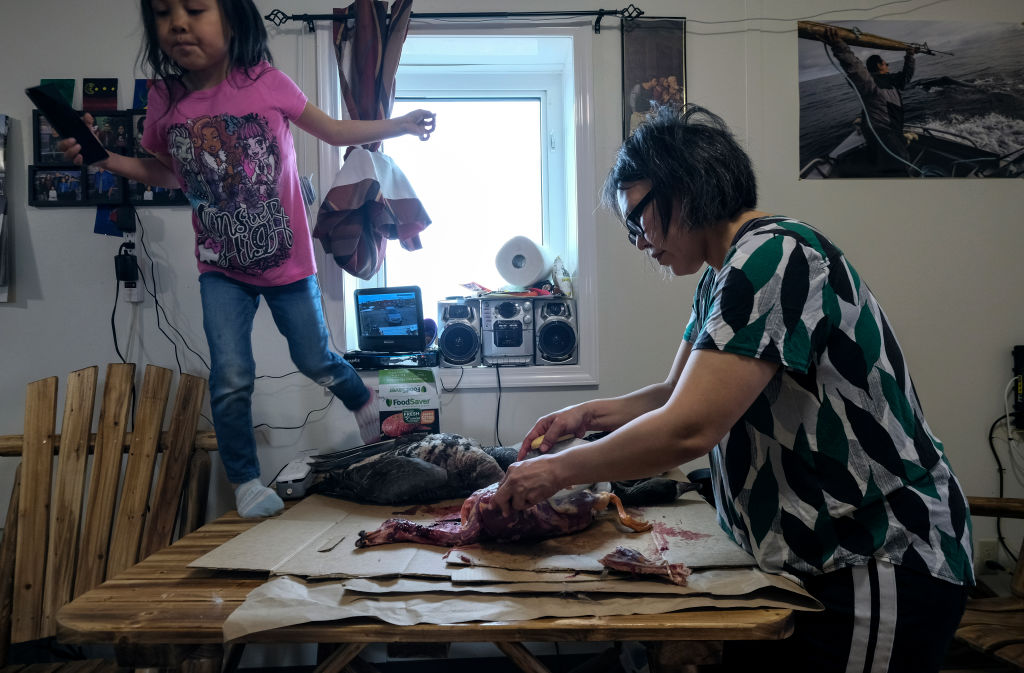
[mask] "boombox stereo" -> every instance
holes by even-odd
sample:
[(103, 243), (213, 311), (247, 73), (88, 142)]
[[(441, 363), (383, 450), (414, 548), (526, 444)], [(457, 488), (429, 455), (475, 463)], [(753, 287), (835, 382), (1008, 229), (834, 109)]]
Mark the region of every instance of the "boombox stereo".
[(534, 327), (533, 298), (508, 297), (504, 298), (480, 298), (481, 314), (481, 326), (482, 360), (485, 365), (496, 366), (517, 366), (532, 365), (534, 358)]
[(473, 367), (481, 364), (481, 335), (480, 300), (472, 298), (449, 298), (438, 302), (438, 341), (439, 363), (440, 367)]
[(534, 364), (539, 366), (546, 365), (561, 365), (576, 364), (578, 360), (578, 331), (574, 300), (562, 297), (539, 297), (534, 300), (534, 317), (535, 347)]

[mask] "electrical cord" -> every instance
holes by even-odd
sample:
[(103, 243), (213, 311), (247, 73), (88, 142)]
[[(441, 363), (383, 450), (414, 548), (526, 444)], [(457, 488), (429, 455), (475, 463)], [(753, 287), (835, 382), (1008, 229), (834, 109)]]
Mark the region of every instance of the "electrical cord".
[(1017, 377), (1011, 378), (1006, 387), (1003, 398), (1004, 404), (1004, 416), (1006, 424), (1007, 440), (1010, 447), (1012, 449), (1015, 443), (1013, 430), (1010, 424), (1011, 414), (1008, 400), (1017, 382)]
[[(174, 326), (159, 299), (155, 261), (145, 241), (145, 232), (141, 218), (136, 210), (135, 216), (140, 234), (139, 241), (144, 252), (150, 263), (150, 272), (153, 283), (151, 290), (140, 267), (139, 275), (145, 290), (153, 299), (154, 303), (158, 329), (171, 344), (179, 375), (183, 372), (177, 343), (164, 328), (161, 322), (161, 315), (169, 328), (175, 333), (187, 350), (197, 357), (208, 372), (211, 368), (204, 356), (193, 348), (179, 329)], [(333, 394), (327, 404), (319, 408), (310, 410), (300, 425), (288, 426), (278, 426), (265, 423), (258, 424), (253, 427), (277, 430), (295, 430), (303, 428), (309, 421), (313, 414), (327, 410), (336, 398)], [(298, 369), (281, 375), (259, 375), (255, 379), (281, 379), (300, 373)], [(212, 420), (203, 415), (202, 417), (212, 426)], [(114, 334), (115, 348), (117, 343), (116, 329)], [(321, 291), (321, 307), (323, 311), (323, 296)], [(115, 295), (115, 312), (117, 298)], [(328, 322), (328, 331), (330, 327)]]
[(458, 388), (464, 376), (465, 371), (465, 367), (461, 366), (459, 368), (459, 377), (454, 386), (450, 388), (446, 387), (444, 381), (438, 375), (438, 380), (441, 385), (442, 391), (447, 392), (455, 392)]
[(110, 317), (110, 323), (112, 332), (114, 349), (122, 363), (126, 362), (125, 358), (120, 350), (115, 320), (119, 298), (120, 281), (115, 278), (115, 293), (114, 302)]
[(325, 411), (333, 404), (337, 397), (332, 394), (328, 402), (324, 406), (317, 409), (313, 409), (309, 411), (301, 424), (296, 426), (276, 426), (265, 423), (260, 423), (253, 426), (256, 428), (264, 428), (278, 430), (295, 430), (302, 429), (309, 421), (311, 416), (315, 413)]
[[(998, 495), (1000, 498), (1004, 497), (1004, 483), (1005, 469), (996, 449), (994, 442), (994, 431), (1003, 419), (1003, 416), (995, 420), (990, 427), (988, 435), (988, 442), (990, 450), (997, 464), (998, 480)], [(1008, 546), (1002, 531), (1002, 518), (997, 516), (996, 520), (997, 538), (1000, 544), (1009, 557), (1016, 563), (1017, 559), (1015, 555)]]
[[(117, 332), (115, 319), (118, 305), (121, 282), (115, 264), (115, 293), (114, 302), (111, 313), (110, 320), (114, 349), (123, 365), (127, 362), (120, 349)], [(131, 418), (130, 423), (130, 427), (134, 429), (135, 411), (136, 387), (133, 380), (131, 388), (129, 407)], [(133, 245), (126, 242), (122, 242), (118, 250), (118, 256), (133, 249)]]
[[(174, 356), (179, 376), (184, 372), (179, 356), (177, 343), (163, 328), (160, 320), (161, 312), (167, 324), (181, 340), (185, 347), (196, 356), (205, 367), (208, 372), (210, 368), (203, 356), (192, 348), (184, 336), (171, 322), (159, 300), (158, 282), (155, 261), (146, 244), (145, 237), (145, 231), (140, 215), (135, 211), (136, 222), (139, 233), (139, 242), (150, 264), (150, 273), (153, 286), (151, 290), (140, 265), (136, 262), (139, 278), (145, 291), (153, 298), (154, 303), (157, 328), (172, 346)], [(205, 414), (200, 413), (201, 418), (213, 427), (212, 419), (208, 418)]]
[[(706, 25), (710, 25), (734, 23), (750, 21), (775, 21), (792, 22), (819, 18), (829, 14), (852, 12), (854, 8), (835, 8), (809, 15), (792, 18), (768, 17), (746, 17), (739, 19), (715, 20), (697, 20), (688, 18), (686, 22)], [(916, 0), (892, 0), (869, 7), (855, 9), (860, 12), (869, 12), (888, 7), (914, 2)], [(933, 0), (933, 1), (911, 9), (915, 11), (934, 4), (940, 4), (947, 0)]]
[[(134, 262), (133, 250), (135, 244), (125, 241), (120, 244), (115, 257), (115, 296), (110, 318), (114, 349), (122, 363), (126, 363), (126, 359), (120, 349), (115, 320), (117, 311), (121, 281), (122, 266), (120, 263), (124, 257), (131, 256)], [(137, 269), (137, 261), (135, 265)]]
[(502, 390), (500, 374), (501, 365), (495, 364), (496, 379), (497, 385), (497, 398), (495, 420), (494, 428), (495, 438), (498, 446), (503, 446), (500, 436), (499, 428), (500, 424), (500, 415), (502, 395)]
[(177, 344), (163, 328), (160, 319), (161, 313), (169, 327), (174, 331), (186, 349), (198, 358), (207, 371), (211, 369), (204, 356), (191, 347), (184, 335), (173, 325), (166, 313), (165, 309), (159, 300), (157, 276), (155, 261), (146, 244), (145, 237), (145, 230), (136, 210), (137, 227), (140, 233), (139, 242), (150, 263), (150, 272), (153, 284), (152, 290), (146, 285), (144, 274), (140, 271), (140, 277), (143, 282), (143, 286), (147, 293), (153, 298), (158, 329), (172, 345), (175, 359), (178, 366), (178, 373), (182, 374), (182, 368), (179, 357)]
[(1011, 467), (1015, 477), (1020, 484), (1024, 485), (1024, 458), (1020, 457), (1021, 448), (1014, 439), (1014, 431), (1010, 424), (1010, 420), (1011, 416), (1007, 402), (1007, 399), (1016, 381), (1016, 377), (1010, 380), (1004, 393), (1004, 416), (999, 420), (1005, 420), (1006, 430), (1006, 439), (1008, 447), (1008, 455)]

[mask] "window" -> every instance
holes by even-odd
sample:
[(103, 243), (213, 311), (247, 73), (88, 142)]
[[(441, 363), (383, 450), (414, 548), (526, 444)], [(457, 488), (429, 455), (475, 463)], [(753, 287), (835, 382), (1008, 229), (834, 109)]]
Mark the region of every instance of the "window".
[[(497, 270), (493, 254), (510, 238), (520, 234), (536, 241), (543, 241), (544, 204), (541, 150), (541, 99), (525, 97), (521, 98), (452, 99), (412, 98), (396, 100), (393, 117), (420, 107), (434, 111), (441, 122), (427, 144), (409, 136), (387, 141), (384, 148), (406, 175), (434, 223), (421, 234), (423, 249), (411, 252), (390, 243), (382, 274), (387, 285), (419, 285), (423, 292), (425, 315), (433, 315), (439, 299), (469, 294), (463, 283), (474, 282), (490, 289), (498, 289), (506, 283)], [(454, 251), (447, 264), (439, 265), (434, 250)]]
[[(385, 141), (383, 148), (407, 176), (433, 222), (421, 235), (423, 250), (405, 252), (397, 242), (389, 242), (385, 264), (377, 278), (365, 282), (343, 275), (345, 311), (351, 311), (348, 298), (358, 283), (373, 286), (419, 285), (423, 291), (424, 316), (436, 317), (438, 299), (472, 294), (461, 284), (474, 282), (494, 290), (506, 285), (495, 267), (495, 253), (508, 239), (522, 234), (549, 247), (574, 275), (580, 362), (576, 365), (507, 368), (501, 372), (501, 386), (597, 384), (596, 302), (589, 292), (593, 276), (593, 204), (597, 203), (593, 172), (593, 142), (585, 116), (591, 94), (589, 70), (573, 65), (589, 63), (590, 27), (517, 29), (473, 28), (461, 22), (455, 26), (413, 26), (406, 41), (396, 83), (395, 116), (419, 107), (437, 112), (438, 129), (427, 144), (409, 136)], [(330, 114), (341, 110), (331, 40), (321, 38), (320, 61), (322, 106)], [(494, 386), (495, 372), (483, 367), (461, 371), (460, 388)], [(322, 175), (332, 176), (342, 153), (335, 151), (321, 157)], [(345, 319), (347, 343), (354, 344), (351, 314)], [(323, 273), (334, 262), (320, 262)]]

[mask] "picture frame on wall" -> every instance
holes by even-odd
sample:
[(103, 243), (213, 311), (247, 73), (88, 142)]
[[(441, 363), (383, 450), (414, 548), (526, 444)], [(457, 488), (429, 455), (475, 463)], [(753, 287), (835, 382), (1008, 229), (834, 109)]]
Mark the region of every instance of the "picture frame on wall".
[(656, 106), (667, 105), (682, 107), (687, 102), (686, 87), (686, 18), (644, 18), (622, 21), (621, 39), (622, 67), (623, 136), (627, 138)]
[(68, 165), (63, 154), (57, 147), (60, 137), (43, 114), (37, 109), (33, 109), (33, 160), (36, 165)]
[(119, 205), (125, 202), (125, 179), (92, 163), (82, 172), (85, 180), (85, 202), (89, 205)]
[(127, 180), (127, 202), (135, 207), (176, 206), (188, 206), (191, 204), (181, 189), (170, 189), (162, 187), (154, 187), (132, 180)]
[(145, 150), (142, 145), (142, 140), (147, 110), (145, 109), (134, 109), (127, 111), (130, 119), (132, 138), (132, 156), (143, 158), (152, 157), (153, 155)]
[(133, 152), (132, 118), (128, 111), (106, 111), (91, 113), (94, 119), (93, 130), (104, 147), (112, 152), (126, 156), (132, 156)]
[(86, 188), (86, 182), (83, 178), (84, 172), (82, 168), (77, 166), (41, 166), (31, 165), (29, 169), (28, 181), (29, 195), (29, 205), (39, 207), (70, 207), (87, 205), (85, 196)]

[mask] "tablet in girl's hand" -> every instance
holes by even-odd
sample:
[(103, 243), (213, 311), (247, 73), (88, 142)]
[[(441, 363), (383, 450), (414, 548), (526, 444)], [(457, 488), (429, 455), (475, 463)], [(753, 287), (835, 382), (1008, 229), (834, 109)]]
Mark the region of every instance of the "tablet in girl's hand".
[(85, 165), (106, 159), (109, 155), (78, 112), (64, 101), (54, 85), (48, 84), (25, 89), (28, 96), (61, 137), (74, 137), (81, 147), (81, 155)]

